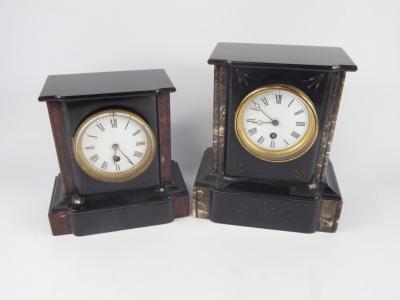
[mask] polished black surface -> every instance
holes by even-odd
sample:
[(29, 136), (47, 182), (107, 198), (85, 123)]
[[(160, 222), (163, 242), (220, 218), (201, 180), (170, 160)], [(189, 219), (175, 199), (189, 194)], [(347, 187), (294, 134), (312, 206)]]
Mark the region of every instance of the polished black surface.
[(273, 194), (262, 194), (250, 193), (245, 195), (224, 190), (220, 191), (218, 190), (213, 192), (213, 198), (210, 218), (213, 222), (253, 227), (300, 232), (307, 233), (312, 233), (316, 231), (318, 222), (320, 205), (318, 198), (311, 198), (307, 199), (294, 197), (281, 198)]
[(357, 67), (351, 59), (342, 48), (336, 47), (301, 46), (287, 45), (251, 44), (241, 43), (218, 43), (208, 61), (209, 64), (247, 65), (251, 66), (255, 65), (262, 66), (297, 69), (310, 70), (337, 71), (356, 71)]
[[(155, 95), (149, 95), (147, 96), (139, 96), (127, 98), (118, 98), (111, 101), (107, 99), (98, 99), (91, 101), (64, 102), (62, 109), (64, 115), (65, 125), (68, 137), (74, 137), (79, 126), (86, 118), (100, 111), (108, 109), (121, 109), (130, 111), (142, 117), (152, 129), (157, 144), (155, 158), (146, 171), (139, 176), (126, 182), (105, 182), (94, 179), (85, 173), (78, 165), (74, 159), (72, 159), (74, 177), (76, 185), (80, 194), (84, 195), (132, 189), (142, 189), (152, 187), (160, 186), (160, 166), (158, 150), (159, 149), (158, 138), (159, 130), (158, 132), (157, 104)], [(73, 157), (73, 145), (72, 138), (68, 139), (69, 153), (63, 154)]]
[(219, 223), (272, 229), (310, 233), (315, 232), (318, 228), (318, 220), (320, 213), (321, 199), (328, 198), (333, 201), (341, 201), (341, 196), (331, 162), (328, 166), (324, 182), (319, 185), (312, 186), (303, 184), (278, 185), (272, 182), (270, 183), (258, 182), (244, 178), (221, 177), (216, 175), (212, 175), (212, 149), (208, 148), (205, 152), (195, 182), (196, 187), (205, 187), (211, 190), (209, 218), (213, 221)]
[(60, 175), (56, 176), (50, 207), (50, 212), (54, 213), (66, 211), (67, 217), (69, 221), (71, 233), (80, 236), (133, 228), (167, 223), (173, 221), (174, 217), (174, 205), (173, 196), (187, 192), (185, 184), (177, 163), (172, 160), (172, 168), (173, 184), (165, 187), (164, 189), (156, 188), (152, 188), (140, 190), (131, 190), (107, 193), (103, 193), (82, 197), (83, 201), (82, 205), (78, 207), (72, 207), (70, 203), (70, 199), (64, 197), (63, 183)]
[(71, 233), (78, 236), (101, 233), (132, 228), (159, 224), (171, 222), (174, 218), (173, 211), (173, 203), (167, 192), (161, 192), (157, 190), (130, 191), (100, 194), (87, 197), (83, 197), (84, 204), (79, 207), (71, 207), (69, 199), (64, 197), (63, 183), (59, 174), (55, 180), (53, 192), (50, 207), (50, 213), (56, 213), (59, 211), (66, 211), (67, 217), (69, 221)]
[[(233, 67), (228, 67), (228, 96), (226, 120), (227, 123), (225, 141), (225, 174), (229, 176), (276, 180), (290, 182), (301, 182), (306, 183), (311, 182), (314, 174), (316, 162), (318, 158), (318, 151), (320, 146), (321, 134), (320, 130), (314, 144), (306, 154), (294, 160), (287, 162), (268, 162), (260, 159), (250, 154), (240, 143), (235, 133), (234, 124), (235, 113), (243, 98), (249, 93), (258, 88), (271, 84), (288, 84), (298, 88), (308, 95), (315, 107), (319, 122), (319, 127), (322, 128), (326, 117), (326, 106), (328, 102), (328, 86), (331, 73), (327, 72), (306, 71), (279, 69), (259, 67), (243, 67), (239, 68)], [(270, 135), (269, 128), (265, 127), (266, 135)]]
[(39, 101), (78, 101), (94, 99), (101, 97), (104, 98), (124, 96), (141, 95), (167, 93), (174, 92), (175, 88), (166, 73), (163, 69), (156, 69), (152, 70), (123, 71), (111, 72), (89, 73), (76, 74), (49, 75), (39, 97)]

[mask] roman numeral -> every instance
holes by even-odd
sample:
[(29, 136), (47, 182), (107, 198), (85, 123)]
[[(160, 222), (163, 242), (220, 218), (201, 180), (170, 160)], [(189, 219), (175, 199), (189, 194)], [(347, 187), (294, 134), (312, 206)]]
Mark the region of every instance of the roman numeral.
[(261, 100), (265, 105), (269, 105), (268, 101), (267, 101), (266, 97), (262, 97)]
[(120, 171), (120, 167), (119, 163), (115, 163), (115, 167), (116, 171)]
[(140, 128), (139, 130), (138, 130), (131, 135), (135, 136), (141, 132)]
[(294, 101), (294, 99), (292, 99), (288, 105), (287, 108), (288, 106), (289, 108)]
[(292, 131), (291, 136), (292, 136), (297, 139), (300, 137), (300, 134), (294, 131)]
[(303, 113), (305, 111), (302, 109), (294, 113), (296, 115)]
[(126, 130), (130, 122), (130, 120), (128, 120), (126, 124), (125, 129)]
[(108, 162), (104, 161), (101, 166), (101, 169), (106, 170), (107, 170), (108, 164)]
[(276, 104), (281, 104), (282, 100), (282, 95), (280, 94), (275, 94), (276, 102)]
[(257, 103), (253, 101), (253, 103), (255, 107), (252, 107), (250, 108), (256, 111), (260, 111), (260, 105)]
[(94, 163), (98, 161), (100, 157), (99, 156), (98, 154), (95, 154), (93, 155), (89, 158), (92, 163)]
[(138, 151), (135, 151), (133, 155), (134, 156), (140, 158), (143, 156), (143, 153)]
[(271, 140), (270, 147), (272, 149), (276, 148), (275, 147), (275, 141), (273, 140)]
[(257, 128), (252, 128), (248, 130), (248, 131), (250, 135), (255, 135), (253, 134), (257, 133)]
[(258, 143), (262, 144), (264, 141), (265, 139), (262, 135), (257, 141)]
[(141, 142), (136, 142), (136, 146), (144, 146), (145, 145), (145, 141), (139, 141)]
[(285, 138), (284, 140), (285, 144), (289, 146), (290, 145), (286, 140)]
[(117, 128), (117, 119), (110, 119), (110, 121), (112, 128)]
[(296, 122), (296, 126), (305, 126), (305, 122)]
[(96, 125), (101, 131), (105, 131), (105, 127), (100, 123), (96, 123)]
[(91, 135), (88, 134), (87, 136), (92, 138), (96, 138), (97, 139), (99, 137)]
[(94, 150), (95, 148), (95, 146), (88, 146), (84, 148), (87, 150)]

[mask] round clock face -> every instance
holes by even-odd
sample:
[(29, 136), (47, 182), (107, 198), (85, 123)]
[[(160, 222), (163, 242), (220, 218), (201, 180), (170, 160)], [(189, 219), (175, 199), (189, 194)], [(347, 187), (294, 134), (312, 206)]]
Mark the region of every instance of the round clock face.
[(318, 133), (318, 122), (316, 113), (313, 104), (306, 94), (293, 86), (283, 85), (271, 85), (257, 89), (246, 96), (240, 104), (235, 117), (235, 128), (237, 137), (244, 148), (253, 155), (266, 161), (277, 162), (283, 162), (292, 160), (304, 154), (310, 149), (314, 142)]
[(99, 112), (87, 118), (80, 126), (76, 132), (73, 142), (74, 157), (77, 163), (86, 174), (96, 179), (109, 182), (121, 182), (130, 180), (138, 176), (146, 170), (154, 158), (155, 150), (155, 140), (153, 132), (147, 123), (139, 116), (131, 112), (118, 109), (112, 109)]

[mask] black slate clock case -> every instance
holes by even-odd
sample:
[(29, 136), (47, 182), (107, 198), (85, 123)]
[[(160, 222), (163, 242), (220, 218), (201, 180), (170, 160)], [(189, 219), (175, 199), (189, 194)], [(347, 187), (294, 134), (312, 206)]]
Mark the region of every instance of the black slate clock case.
[[(332, 164), (329, 159), (330, 146), (333, 136), (346, 71), (356, 71), (357, 67), (341, 48), (228, 43), (218, 43), (208, 62), (214, 66), (214, 112), (213, 147), (206, 150), (194, 185), (193, 196), (193, 214), (200, 218), (209, 218), (213, 221), (222, 223), (303, 232), (313, 232), (317, 230), (331, 232), (336, 230), (342, 205), (342, 199)], [(314, 144), (303, 156), (287, 162), (269, 162), (256, 158), (243, 148), (234, 132), (235, 113), (242, 99), (251, 92), (259, 88), (271, 84), (287, 84), (295, 87), (306, 93), (315, 107), (319, 123), (319, 131)]]
[[(187, 216), (189, 210), (187, 189), (178, 165), (171, 157), (170, 93), (175, 91), (175, 88), (164, 70), (144, 70), (77, 74), (49, 75), (38, 100), (46, 103), (49, 115), (61, 173), (55, 179), (48, 216), (53, 234), (58, 235), (66, 234), (85, 235), (171, 222), (176, 217)], [(107, 109), (122, 109), (135, 113), (145, 120), (155, 134), (156, 148), (155, 156), (149, 167), (141, 174), (135, 178), (124, 182), (107, 182), (94, 179), (85, 173), (75, 161), (73, 153), (73, 139), (78, 128), (87, 117)]]

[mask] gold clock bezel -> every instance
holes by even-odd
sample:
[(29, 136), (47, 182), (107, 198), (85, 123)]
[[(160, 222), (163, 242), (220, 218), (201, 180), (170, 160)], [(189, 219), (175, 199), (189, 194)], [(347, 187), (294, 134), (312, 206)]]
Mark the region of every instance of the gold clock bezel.
[[(236, 111), (234, 123), (236, 136), (243, 147), (252, 155), (262, 160), (270, 162), (285, 162), (293, 160), (305, 154), (313, 145), (318, 135), (318, 117), (311, 99), (301, 90), (293, 86), (285, 84), (272, 84), (254, 90), (244, 97)], [(275, 89), (285, 90), (298, 96), (303, 102), (308, 111), (309, 121), (309, 126), (306, 132), (300, 141), (293, 146), (286, 149), (278, 150), (273, 150), (265, 149), (253, 143), (247, 135), (243, 123), (243, 117), (247, 106), (253, 99), (262, 94)]]
[[(106, 182), (125, 182), (133, 179), (145, 172), (154, 159), (156, 150), (156, 143), (154, 134), (150, 126), (146, 122), (145, 120), (138, 115), (130, 111), (121, 109), (107, 109), (98, 112), (86, 118), (78, 128), (72, 140), (73, 146), (73, 152), (75, 160), (80, 168), (88, 175), (94, 179)], [(128, 170), (117, 173), (114, 173), (102, 171), (92, 166), (90, 162), (84, 157), (82, 146), (82, 138), (87, 128), (94, 122), (101, 117), (103, 117), (111, 114), (116, 113), (124, 115), (138, 123), (143, 129), (146, 135), (148, 147), (143, 159), (135, 166)]]

